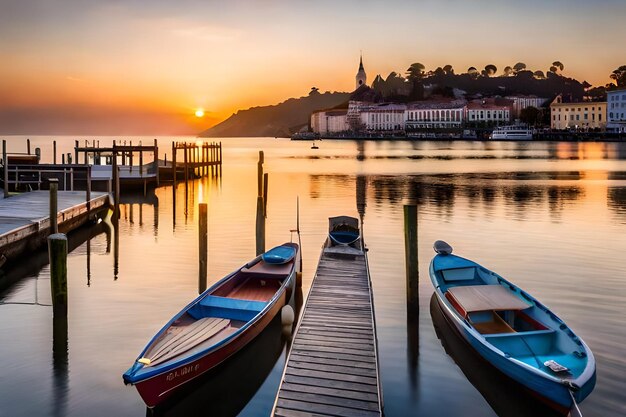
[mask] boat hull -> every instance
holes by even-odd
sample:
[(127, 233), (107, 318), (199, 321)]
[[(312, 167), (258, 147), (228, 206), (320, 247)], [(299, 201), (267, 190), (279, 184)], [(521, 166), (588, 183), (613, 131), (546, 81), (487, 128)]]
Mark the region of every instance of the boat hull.
[[(573, 404), (569, 392), (569, 388), (565, 385), (548, 380), (525, 368), (514, 363), (506, 357), (499, 354), (476, 337), (462, 319), (453, 311), (453, 307), (447, 302), (440, 291), (436, 289), (437, 300), (447, 320), (478, 354), (504, 374), (524, 386), (535, 397), (560, 413), (568, 413)], [(582, 401), (594, 389), (596, 376), (594, 371), (593, 376), (578, 390), (573, 392), (577, 402)]]
[[(209, 371), (240, 350), (262, 332), (286, 303), (287, 297), (287, 291), (283, 291), (270, 308), (244, 331), (217, 349), (208, 352), (204, 355), (194, 360), (183, 363), (179, 366), (136, 383), (137, 390), (148, 407), (152, 408), (163, 402), (185, 384)], [(290, 276), (288, 285), (292, 285), (293, 276)]]

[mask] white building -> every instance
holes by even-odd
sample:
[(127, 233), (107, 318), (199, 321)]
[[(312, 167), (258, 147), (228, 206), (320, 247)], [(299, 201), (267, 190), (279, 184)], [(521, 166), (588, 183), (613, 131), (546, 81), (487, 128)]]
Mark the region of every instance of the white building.
[(361, 121), (367, 131), (387, 132), (400, 131), (404, 131), (405, 127), (405, 113), (407, 106), (403, 104), (373, 104), (361, 107), (360, 111)]
[(526, 108), (533, 107), (539, 109), (547, 105), (548, 98), (543, 98), (531, 95), (527, 96), (520, 95), (522, 96), (508, 96), (505, 98), (513, 101), (512, 108), (512, 117), (516, 119), (520, 119), (521, 111)]
[(343, 132), (349, 130), (349, 127), (347, 117), (347, 109), (338, 109), (340, 110), (315, 111), (311, 116), (311, 127), (314, 132), (322, 135)]
[(551, 121), (551, 128), (556, 130), (575, 129), (603, 129), (606, 127), (607, 115), (607, 102), (568, 102), (559, 94), (550, 105)]
[(626, 133), (626, 89), (621, 90), (607, 91), (607, 124), (606, 126), (607, 130), (613, 132)]
[(466, 122), (470, 124), (478, 124), (483, 123), (493, 125), (505, 125), (510, 123), (511, 117), (511, 110), (510, 106), (497, 104), (491, 100), (484, 100), (467, 103), (466, 107)]
[(463, 100), (448, 100), (446, 101), (426, 101), (409, 104), (405, 112), (405, 125), (407, 131), (426, 129), (440, 129), (461, 128), (464, 118), (464, 113), (466, 102)]

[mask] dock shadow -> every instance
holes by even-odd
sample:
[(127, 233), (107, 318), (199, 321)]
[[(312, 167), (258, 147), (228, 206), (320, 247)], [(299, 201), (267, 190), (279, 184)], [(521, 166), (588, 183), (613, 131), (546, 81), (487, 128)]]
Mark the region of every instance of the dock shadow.
[(561, 415), (537, 399), (524, 387), (504, 374), (478, 354), (470, 344), (462, 337), (458, 331), (445, 315), (434, 292), (430, 301), (430, 311), (435, 331), (445, 351), (454, 361), (469, 381), (479, 392), (499, 417), (526, 417), (531, 416), (554, 417)]

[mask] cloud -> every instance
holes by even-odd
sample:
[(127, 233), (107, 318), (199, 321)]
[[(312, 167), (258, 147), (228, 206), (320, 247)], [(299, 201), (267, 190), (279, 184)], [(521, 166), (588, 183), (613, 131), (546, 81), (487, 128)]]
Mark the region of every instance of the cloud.
[(201, 26), (189, 27), (172, 29), (172, 33), (176, 36), (209, 42), (220, 42), (233, 41), (240, 37), (241, 32), (228, 28), (203, 25)]

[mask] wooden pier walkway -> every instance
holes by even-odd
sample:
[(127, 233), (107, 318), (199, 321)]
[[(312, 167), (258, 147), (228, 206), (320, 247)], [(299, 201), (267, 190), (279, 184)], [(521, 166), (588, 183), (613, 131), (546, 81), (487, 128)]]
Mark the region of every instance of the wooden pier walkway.
[(359, 417), (382, 416), (382, 399), (378, 368), (376, 335), (371, 286), (366, 253), (354, 247), (324, 247), (302, 317), (294, 338), (272, 414), (279, 417), (328, 416)]
[[(47, 238), (50, 225), (49, 204), (49, 191), (34, 191), (0, 199), (0, 264), (20, 256), (29, 250), (33, 250), (42, 245)], [(59, 191), (57, 201), (58, 215), (57, 219), (59, 231), (65, 233), (85, 223), (88, 219), (88, 214), (108, 208), (110, 204), (110, 196), (106, 193), (92, 192), (88, 203), (85, 191)]]

